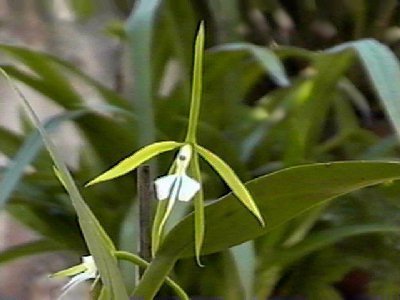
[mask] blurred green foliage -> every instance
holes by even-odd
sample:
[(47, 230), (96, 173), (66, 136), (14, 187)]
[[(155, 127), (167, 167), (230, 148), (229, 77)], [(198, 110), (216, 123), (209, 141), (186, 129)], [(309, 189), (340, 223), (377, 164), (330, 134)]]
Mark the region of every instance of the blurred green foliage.
[[(121, 18), (103, 26), (127, 48), (133, 80), (120, 93), (104, 86), (71, 64), (55, 56), (12, 45), (0, 44), (0, 52), (18, 62), (1, 65), (8, 74), (61, 107), (63, 112), (45, 123), (46, 129), (56, 131), (65, 122), (72, 122), (78, 129), (84, 145), (79, 150), (79, 165), (70, 171), (80, 186), (145, 144), (160, 140), (183, 140), (188, 119), (194, 34), (199, 21), (204, 19), (206, 26), (206, 43), (203, 96), (198, 133), (199, 143), (220, 156), (246, 181), (284, 168), (307, 163), (353, 160), (397, 160), (399, 155), (398, 138), (400, 131), (400, 73), (397, 55), (400, 50), (399, 8), (395, 0), (370, 1), (364, 0), (281, 0), (181, 0), (113, 1), (101, 1), (117, 10)], [(222, 296), (228, 299), (241, 299), (252, 294), (263, 300), (272, 295), (287, 296), (302, 295), (312, 299), (339, 299), (351, 293), (345, 286), (347, 278), (362, 273), (367, 279), (356, 292), (373, 295), (394, 295), (400, 293), (400, 258), (398, 233), (377, 234), (373, 232), (394, 231), (399, 224), (399, 182), (389, 182), (345, 195), (335, 202), (325, 202), (294, 218), (295, 214), (268, 233), (249, 235), (251, 241), (232, 250), (224, 250), (232, 244), (222, 246), (203, 258), (204, 268), (197, 267), (193, 259), (179, 258), (170, 275), (191, 295)], [(0, 205), (21, 222), (43, 236), (43, 241), (0, 253), (0, 264), (26, 255), (65, 248), (83, 256), (86, 250), (73, 209), (53, 173), (50, 161), (42, 150), (41, 138), (29, 128), (21, 135), (4, 128), (0, 128), (0, 151), (11, 160), (9, 166), (0, 171)], [(135, 241), (127, 234), (135, 222), (128, 213), (135, 205), (135, 176), (128, 175), (117, 180), (81, 191), (85, 200), (119, 249)], [(229, 191), (208, 166), (203, 165), (205, 201), (214, 200)], [(92, 1), (69, 1), (80, 21), (98, 17), (101, 9)], [(88, 108), (85, 99), (73, 85), (74, 79), (91, 88), (101, 97), (103, 104), (95, 111)], [(173, 156), (165, 155), (157, 159), (157, 174), (165, 174)], [(293, 181), (275, 183), (281, 190), (292, 190)], [(188, 208), (183, 208), (181, 214), (175, 211), (175, 219), (180, 218)], [(350, 174), (334, 173), (345, 181)], [(352, 173), (363, 172), (361, 167), (347, 170)], [(171, 63), (177, 67), (175, 73), (170, 73)], [(34, 172), (25, 172), (27, 166), (33, 167)], [(161, 294), (171, 294), (170, 290), (162, 289)]]

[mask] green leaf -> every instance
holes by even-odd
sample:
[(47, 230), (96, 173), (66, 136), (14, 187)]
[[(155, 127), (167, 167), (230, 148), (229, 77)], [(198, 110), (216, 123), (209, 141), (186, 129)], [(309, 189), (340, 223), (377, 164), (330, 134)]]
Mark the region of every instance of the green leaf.
[(297, 261), (312, 253), (332, 245), (344, 239), (364, 234), (398, 232), (400, 231), (400, 227), (398, 226), (379, 224), (364, 224), (360, 225), (351, 225), (343, 227), (324, 230), (310, 234), (302, 241), (291, 247), (285, 247), (277, 249), (265, 256), (259, 261), (258, 270), (259, 270), (258, 275), (259, 287), (256, 292), (258, 298), (266, 298), (271, 291), (265, 284), (266, 278), (270, 278), (271, 271), (275, 274), (274, 281), (277, 282), (280, 278), (281, 274), (283, 270)]
[(400, 66), (397, 58), (391, 50), (385, 45), (373, 39), (366, 39), (357, 41), (345, 43), (327, 50), (330, 52), (335, 52), (347, 49), (352, 49), (359, 57), (378, 96), (382, 102), (391, 122), (393, 125), (398, 135), (400, 136), (400, 107), (398, 104), (400, 97), (400, 87), (398, 83), (400, 80)]
[[(9, 214), (11, 215), (24, 225), (47, 239), (55, 242), (58, 244), (62, 245), (67, 249), (75, 251), (77, 253), (85, 253), (82, 251), (86, 251), (86, 246), (83, 242), (83, 240), (80, 236), (79, 228), (76, 224), (76, 222), (72, 216), (66, 215), (55, 215), (55, 214), (39, 208), (34, 205), (28, 205), (19, 203), (16, 201), (10, 201), (6, 207)], [(34, 194), (29, 196), (34, 199), (37, 198), (45, 199), (47, 203), (54, 199), (46, 199), (42, 193), (37, 194), (34, 186), (27, 186), (26, 188)], [(31, 201), (28, 203), (32, 204), (32, 200), (28, 199), (26, 202)]]
[(334, 99), (335, 94), (334, 92), (340, 80), (350, 65), (352, 55), (348, 53), (342, 53), (338, 54), (327, 54), (318, 56), (313, 63), (313, 68), (315, 68), (316, 74), (297, 85), (293, 86), (292, 91), (288, 94), (288, 98), (291, 102), (293, 107), (290, 116), (290, 129), (287, 133), (289, 142), (286, 147), (285, 158), (284, 160), (286, 165), (298, 164), (307, 160), (314, 147), (320, 139), (322, 130), (325, 126), (327, 115)]
[[(27, 166), (29, 166), (40, 151), (43, 145), (43, 141), (38, 131), (30, 135), (26, 140), (7, 168), (0, 183), (0, 209), (3, 209), (11, 194), (18, 184)], [(62, 122), (67, 121), (80, 116), (85, 112), (83, 110), (74, 112), (62, 114), (52, 118), (44, 125), (44, 128), (49, 131), (54, 129), (59, 126)]]
[(313, 252), (333, 244), (343, 239), (363, 234), (395, 232), (400, 232), (400, 226), (377, 224), (363, 224), (361, 225), (351, 225), (343, 227), (324, 230), (317, 232), (311, 234), (301, 242), (292, 247), (286, 249), (282, 249), (276, 253), (275, 259), (270, 260), (277, 264), (282, 264), (286, 265), (292, 263), (296, 260), (301, 258)]
[[(0, 51), (5, 53), (17, 59), (31, 69), (35, 74), (20, 70), (14, 67), (4, 66), (4, 68), (10, 76), (17, 75), (31, 86), (35, 86), (55, 95), (61, 96), (55, 101), (59, 101), (64, 107), (75, 108), (82, 103), (82, 99), (72, 85), (51, 60), (50, 60), (44, 55), (38, 52), (32, 51), (25, 48), (0, 44)], [(51, 84), (43, 84), (46, 82), (51, 82)]]
[(103, 98), (108, 104), (115, 106), (131, 111), (132, 107), (129, 102), (115, 91), (103, 85), (91, 77), (84, 73), (74, 65), (66, 61), (62, 60), (57, 57), (46, 54), (46, 58), (61, 66), (74, 75), (78, 77), (80, 81), (85, 83), (96, 90)]
[[(111, 104), (126, 108), (130, 107), (123, 98), (119, 97), (116, 93), (104, 87), (92, 79), (77, 70), (69, 64), (52, 56), (43, 53), (30, 50), (24, 48), (0, 44), (0, 50), (18, 59), (26, 67), (31, 68), (28, 71), (11, 66), (4, 66), (3, 68), (9, 75), (25, 84), (68, 110), (73, 110), (85, 106), (84, 100), (64, 75), (62, 71), (67, 70), (79, 77), (78, 79), (97, 90), (102, 95), (104, 100)], [(76, 121), (77, 124), (101, 159), (106, 165), (117, 159), (132, 148), (132, 144), (136, 140), (132, 129), (132, 125), (121, 124), (111, 119), (107, 116), (91, 113)], [(104, 140), (110, 141), (108, 144), (104, 144)]]
[(105, 181), (110, 180), (123, 175), (133, 170), (146, 161), (161, 153), (165, 152), (170, 151), (177, 148), (183, 144), (172, 141), (165, 141), (151, 144), (142, 148), (130, 156), (126, 158), (116, 165), (110, 169), (89, 182), (86, 186), (89, 186), (101, 182)]
[(7, 74), (0, 68), (1, 72), (7, 79), (14, 90), (19, 95), (33, 122), (40, 132), (57, 170), (57, 175), (67, 191), (78, 215), (78, 220), (84, 237), (90, 252), (93, 256), (105, 289), (110, 290), (111, 296), (115, 299), (128, 300), (128, 296), (113, 253), (115, 249), (113, 244), (98, 221), (82, 198), (78, 189), (69, 171), (57, 149), (56, 149), (29, 103), (22, 93), (13, 83)]
[(0, 152), (4, 154), (9, 157), (15, 154), (16, 153), (23, 142), (23, 137), (14, 132), (7, 128), (0, 126), (0, 140), (2, 141), (0, 144)]
[[(124, 98), (110, 88), (104, 86), (91, 77), (87, 75), (70, 63), (50, 54), (29, 49), (10, 45), (0, 44), (0, 50), (4, 51), (18, 59), (25, 64), (35, 72), (42, 77), (44, 81), (50, 80), (54, 84), (52, 80), (55, 74), (57, 78), (63, 76), (53, 67), (63, 67), (59, 70), (65, 70), (77, 77), (82, 82), (94, 88), (103, 98), (107, 103), (127, 109), (131, 108), (131, 107)], [(5, 70), (11, 75), (18, 75), (19, 79), (25, 79), (25, 81), (39, 85), (40, 80), (36, 77), (29, 76), (29, 74), (18, 70), (19, 69), (12, 66), (4, 66)], [(65, 96), (55, 100), (63, 103), (63, 107), (69, 103), (62, 101), (66, 96), (69, 100), (71, 97), (70, 92), (62, 93), (71, 89), (71, 86), (64, 83), (63, 82), (61, 90), (59, 85), (47, 86), (48, 90), (56, 89), (52, 92), (60, 91), (63, 96)], [(76, 102), (70, 99), (70, 105)], [(62, 81), (66, 81), (65, 77)], [(72, 98), (78, 97), (76, 95)]]
[[(202, 250), (202, 254), (208, 254), (220, 251), (263, 235), (294, 218), (313, 207), (326, 201), (364, 187), (400, 179), (400, 163), (393, 162), (365, 161), (356, 161), (352, 162), (343, 162), (316, 164), (288, 168), (247, 182), (246, 187), (251, 193), (264, 218), (268, 220), (268, 226), (262, 228), (257, 221), (243, 209), (239, 202), (233, 200), (235, 195), (229, 194), (223, 197), (218, 201), (205, 207), (205, 220), (210, 230), (206, 231)], [(166, 237), (163, 244), (135, 290), (135, 296), (150, 297), (156, 293), (164, 278), (168, 273), (178, 258), (192, 256), (194, 247), (192, 239), (194, 217), (192, 213), (174, 227)]]
[(104, 286), (102, 286), (98, 297), (98, 300), (107, 300), (111, 299), (110, 294), (110, 293), (109, 289)]
[(192, 87), (191, 99), (189, 121), (187, 133), (185, 140), (186, 142), (193, 143), (196, 141), (196, 135), (201, 102), (202, 90), (203, 64), (204, 42), (205, 37), (204, 26), (204, 22), (200, 23), (198, 32), (195, 43), (194, 60), (193, 68)]
[(17, 259), (32, 255), (41, 254), (44, 252), (50, 252), (54, 251), (65, 250), (61, 245), (51, 241), (47, 240), (38, 240), (9, 248), (1, 252), (0, 253), (0, 265), (10, 262)]
[(235, 262), (239, 271), (240, 280), (242, 284), (242, 287), (246, 296), (246, 299), (251, 299), (252, 297), (256, 267), (258, 265), (254, 247), (254, 242), (250, 241), (232, 248), (231, 251)]
[(248, 190), (240, 180), (234, 172), (224, 161), (214, 154), (208, 150), (198, 145), (194, 145), (195, 150), (208, 162), (223, 179), (231, 189), (232, 191), (237, 197), (245, 206), (249, 210), (254, 214), (261, 224), (263, 226), (265, 226), (263, 217), (261, 216), (260, 212), (251, 195)]
[(215, 48), (214, 47), (215, 51), (228, 52), (246, 52), (252, 55), (277, 84), (281, 86), (289, 86), (290, 82), (285, 72), (283, 65), (277, 56), (272, 51), (267, 48), (254, 45), (247, 43), (232, 43), (230, 44), (225, 44), (221, 46)]
[(152, 84), (152, 59), (151, 55), (152, 51), (152, 36), (156, 21), (156, 17), (158, 9), (162, 1), (160, 0), (139, 1), (136, 6), (132, 11), (127, 21), (125, 28), (127, 33), (131, 56), (134, 82), (133, 87), (134, 92), (132, 101), (135, 105), (135, 110), (139, 116), (138, 121), (139, 145), (142, 146), (154, 142), (155, 138), (155, 129), (153, 105)]

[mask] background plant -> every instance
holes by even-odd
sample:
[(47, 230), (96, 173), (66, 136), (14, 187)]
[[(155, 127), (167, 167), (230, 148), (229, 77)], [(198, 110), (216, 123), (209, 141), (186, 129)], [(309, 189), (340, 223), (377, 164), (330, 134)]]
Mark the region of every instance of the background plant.
[[(397, 129), (399, 120), (396, 102), (399, 97), (398, 83), (399, 75), (397, 58), (392, 54), (398, 52), (397, 1), (183, 1), (142, 1), (128, 19), (121, 17), (121, 26), (113, 26), (112, 30), (130, 50), (134, 82), (128, 85), (123, 95), (101, 85), (70, 64), (56, 57), (20, 47), (2, 45), (0, 51), (19, 63), (2, 65), (9, 75), (42, 94), (63, 108), (63, 113), (45, 124), (49, 130), (68, 120), (73, 120), (84, 140), (79, 166), (72, 171), (74, 178), (81, 184), (100, 173), (133, 150), (159, 139), (180, 140), (184, 137), (189, 103), (193, 37), (198, 21), (204, 18), (207, 31), (203, 100), (198, 141), (225, 159), (244, 181), (287, 167), (306, 163), (363, 159), (395, 159), (398, 154), (397, 140), (384, 117)], [(238, 288), (240, 281), (247, 293), (255, 292), (261, 298), (273, 292), (290, 295), (327, 295), (338, 298), (340, 293), (332, 286), (352, 271), (361, 270), (370, 276), (369, 293), (397, 293), (399, 255), (396, 250), (398, 239), (396, 235), (374, 235), (346, 238), (357, 234), (380, 230), (393, 230), (397, 222), (397, 182), (349, 194), (336, 202), (323, 204), (265, 234), (250, 237), (254, 242), (229, 250), (221, 246), (217, 252), (202, 259), (207, 268), (197, 268), (191, 259), (179, 259), (174, 269), (174, 277), (190, 294), (240, 296)], [(2, 127), (1, 151), (9, 157), (14, 157), (14, 166), (3, 172), (0, 193), (0, 204), (22, 222), (42, 234), (45, 240), (3, 254), (3, 261), (22, 255), (57, 249), (70, 249), (82, 255), (86, 250), (75, 221), (75, 215), (52, 173), (51, 164), (40, 150), (41, 144), (38, 134), (17, 135)], [(128, 210), (135, 203), (134, 178), (129, 176), (83, 192), (85, 199), (118, 248), (132, 238), (123, 235)], [(74, 77), (95, 89), (103, 99), (102, 114), (87, 108), (83, 98), (70, 82)], [(205, 200), (213, 200), (229, 191), (208, 167), (204, 164)], [(159, 93), (163, 80), (171, 77), (166, 71), (171, 62), (179, 64), (180, 73), (172, 81), (174, 88), (164, 95)], [(84, 18), (94, 18), (96, 14), (91, 1), (82, 1), (82, 6), (76, 6), (78, 15)], [(166, 173), (172, 157), (167, 155), (157, 160), (158, 173)], [(130, 14), (131, 6), (115, 1), (123, 16)], [(278, 182), (288, 189), (295, 184), (292, 179)], [(26, 165), (32, 165), (37, 172), (23, 175)], [(347, 182), (348, 170), (334, 175)], [(350, 172), (361, 172), (356, 168)]]

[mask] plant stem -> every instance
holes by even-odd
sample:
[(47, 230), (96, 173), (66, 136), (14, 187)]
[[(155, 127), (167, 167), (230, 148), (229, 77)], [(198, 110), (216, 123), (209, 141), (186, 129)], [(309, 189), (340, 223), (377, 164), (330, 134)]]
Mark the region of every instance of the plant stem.
[[(137, 184), (139, 207), (139, 253), (140, 257), (147, 261), (151, 261), (151, 241), (150, 237), (151, 223), (151, 216), (153, 193), (151, 176), (150, 171), (150, 167), (147, 165), (143, 165), (138, 168), (137, 179)], [(140, 267), (139, 272), (140, 277), (143, 275), (144, 269)]]
[(179, 253), (175, 253), (175, 255), (157, 255), (146, 270), (141, 280), (138, 285), (133, 292), (133, 296), (138, 299), (149, 300), (153, 299), (160, 288), (166, 277), (173, 267), (179, 256)]
[[(116, 250), (115, 255), (118, 259), (129, 261), (136, 265), (140, 266), (142, 268), (147, 268), (150, 264), (146, 261), (137, 256), (125, 251), (117, 251)], [(168, 277), (165, 278), (165, 283), (171, 287), (173, 289), (180, 299), (184, 300), (188, 300), (190, 299), (183, 289), (175, 282), (171, 279)]]

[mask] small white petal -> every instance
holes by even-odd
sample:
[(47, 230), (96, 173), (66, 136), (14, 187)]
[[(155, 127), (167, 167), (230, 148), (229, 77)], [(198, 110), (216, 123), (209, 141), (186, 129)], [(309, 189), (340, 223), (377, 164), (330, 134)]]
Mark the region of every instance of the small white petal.
[(62, 287), (62, 294), (57, 298), (60, 299), (66, 295), (71, 289), (80, 283), (89, 279), (93, 279), (97, 276), (94, 274), (90, 273), (86, 273), (84, 272), (73, 277), (67, 284)]
[(155, 181), (156, 195), (158, 200), (164, 200), (170, 197), (171, 193), (172, 193), (173, 187), (176, 183), (178, 175), (168, 175), (157, 179)]
[(91, 276), (93, 277), (91, 278), (95, 278), (97, 274), (97, 267), (95, 263), (94, 258), (91, 256), (83, 256), (82, 258), (82, 262), (86, 268), (86, 269), (85, 273)]
[[(89, 279), (99, 279), (98, 274), (97, 267), (94, 260), (92, 256), (83, 256), (82, 259), (82, 264), (66, 270), (67, 271), (72, 272), (76, 270), (78, 271), (67, 276), (74, 275), (67, 284), (63, 286), (61, 290), (62, 294), (57, 298), (60, 299), (63, 297), (73, 288), (80, 283)], [(62, 273), (62, 271), (57, 273)]]
[(178, 200), (183, 201), (187, 201), (191, 200), (194, 196), (200, 189), (200, 183), (186, 175), (182, 175), (181, 178), (181, 184), (178, 195)]

